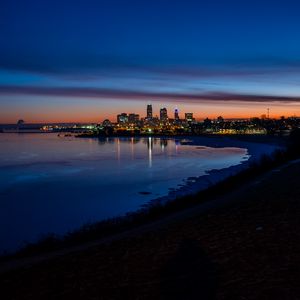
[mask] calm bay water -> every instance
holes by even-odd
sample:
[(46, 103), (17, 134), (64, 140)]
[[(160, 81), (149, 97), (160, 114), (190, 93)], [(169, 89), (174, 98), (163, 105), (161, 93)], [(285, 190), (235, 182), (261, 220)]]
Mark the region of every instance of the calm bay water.
[(182, 145), (180, 139), (142, 138), (126, 138), (82, 139), (71, 137), (59, 137), (55, 134), (0, 134), (0, 251), (15, 249), (25, 241), (34, 241), (43, 235), (52, 232), (58, 234), (63, 234), (84, 224), (123, 214), (135, 210), (151, 200), (168, 195), (169, 190), (183, 184), (185, 179), (206, 174), (209, 169), (221, 169), (237, 165), (248, 159), (246, 148), (217, 148)]

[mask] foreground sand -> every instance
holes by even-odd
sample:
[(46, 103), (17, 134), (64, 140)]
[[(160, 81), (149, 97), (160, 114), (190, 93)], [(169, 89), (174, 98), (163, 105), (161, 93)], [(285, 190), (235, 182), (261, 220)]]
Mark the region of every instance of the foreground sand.
[(209, 212), (164, 225), (157, 229), (132, 237), (124, 238), (105, 245), (101, 245), (55, 258), (0, 274), (0, 299), (232, 299), (300, 299), (300, 162), (271, 173), (262, 180), (232, 195), (237, 201), (219, 209), (214, 209)]

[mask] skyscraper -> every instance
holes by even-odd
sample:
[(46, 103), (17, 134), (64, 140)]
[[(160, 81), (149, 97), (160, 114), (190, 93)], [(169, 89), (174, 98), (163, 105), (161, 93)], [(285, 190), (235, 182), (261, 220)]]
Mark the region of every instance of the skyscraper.
[(152, 119), (153, 115), (152, 110), (152, 106), (153, 105), (149, 104), (147, 106), (147, 117), (148, 119)]
[(160, 111), (160, 119), (162, 122), (166, 122), (168, 120), (167, 109), (165, 108), (161, 108)]
[(129, 114), (128, 118), (128, 122), (131, 124), (133, 124), (139, 121), (139, 115), (137, 114), (132, 113), (130, 114)]
[(174, 113), (174, 118), (176, 121), (179, 120), (179, 111), (176, 107)]

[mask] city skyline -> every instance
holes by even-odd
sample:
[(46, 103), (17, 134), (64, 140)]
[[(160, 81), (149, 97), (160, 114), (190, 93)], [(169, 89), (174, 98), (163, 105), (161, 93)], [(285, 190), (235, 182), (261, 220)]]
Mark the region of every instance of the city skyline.
[[(148, 101), (134, 106), (129, 105), (122, 107), (122, 111), (119, 106), (111, 105), (106, 111), (101, 113), (101, 106), (100, 102), (97, 110), (93, 110), (89, 114), (89, 107), (80, 110), (70, 107), (70, 111), (66, 114), (64, 110), (61, 115), (58, 111), (55, 119), (47, 118), (48, 111), (44, 112), (42, 108), (36, 114), (31, 112), (23, 114), (16, 112), (14, 116), (9, 119), (7, 114), (4, 118), (0, 119), (0, 124), (13, 124), (20, 119), (25, 121), (27, 123), (95, 123), (101, 123), (107, 119), (113, 122), (118, 122), (118, 115), (123, 113), (139, 115), (140, 118), (147, 118), (147, 113), (146, 108), (151, 102), (152, 110), (152, 117), (160, 119), (161, 111), (163, 109), (167, 109), (169, 118), (176, 119), (174, 115), (176, 111), (180, 119), (184, 119), (185, 113), (193, 112), (195, 120), (201, 122), (207, 118), (212, 119), (216, 119), (220, 116), (224, 117), (224, 119), (243, 119), (260, 118), (265, 115), (269, 115), (270, 118), (274, 119), (278, 119), (282, 117), (299, 117), (295, 110), (291, 111), (282, 109), (277, 107), (269, 106), (267, 107), (265, 103), (260, 104), (261, 111), (257, 111), (257, 106), (253, 110), (247, 105), (244, 106), (244, 113), (239, 113), (238, 110), (243, 106), (231, 104), (226, 106), (215, 106), (211, 104), (195, 105), (180, 105), (180, 103), (169, 104), (157, 102), (153, 102)], [(213, 110), (206, 114), (206, 108), (209, 107)], [(78, 111), (78, 117), (73, 113)], [(236, 111), (236, 114), (232, 113)]]
[[(167, 109), (168, 113), (168, 118), (172, 119), (176, 119), (174, 115), (176, 110), (179, 116), (179, 119), (185, 119), (185, 114), (192, 112), (196, 121), (202, 121), (207, 118), (212, 119), (216, 119), (220, 116), (224, 117), (224, 119), (243, 119), (260, 118), (269, 114), (269, 117), (273, 119), (278, 119), (282, 117), (300, 117), (300, 111), (298, 116), (295, 112), (284, 110), (280, 110), (276, 107), (267, 107), (264, 105), (261, 106), (261, 111), (252, 110), (248, 107), (246, 108), (245, 113), (240, 114), (237, 112), (236, 114), (232, 114), (232, 107), (227, 106), (219, 110), (215, 110), (209, 114), (205, 114), (205, 109), (200, 112), (192, 109), (199, 109), (199, 106), (186, 105), (186, 107), (177, 104), (171, 105), (158, 105), (155, 101), (152, 105), (152, 110), (153, 118), (160, 118), (161, 109)], [(97, 111), (93, 110), (92, 112), (93, 118), (86, 117), (86, 114), (81, 110), (79, 113), (81, 117), (75, 118), (73, 112), (66, 116), (66, 114), (59, 116), (55, 119), (49, 118), (51, 119), (40, 117), (44, 114), (41, 110), (37, 115), (27, 114), (20, 114), (16, 113), (15, 118), (7, 119), (3, 118), (0, 120), (0, 124), (14, 124), (19, 120), (23, 120), (27, 123), (101, 123), (106, 119), (116, 123), (118, 122), (118, 115), (124, 114), (135, 114), (143, 119), (147, 117), (146, 105), (147, 106), (149, 102), (148, 102), (143, 105), (138, 105), (142, 108), (136, 106), (132, 107), (131, 106), (125, 107), (121, 110), (117, 107), (112, 106), (110, 112), (108, 109), (106, 113), (100, 114), (101, 110)], [(25, 116), (33, 116), (33, 119), (27, 117)], [(238, 110), (236, 106), (233, 110)], [(231, 113), (226, 113), (226, 111), (231, 111)]]
[[(187, 4), (182, 1), (142, 1), (78, 1), (70, 3), (66, 1), (47, 1), (42, 4), (35, 0), (23, 2), (13, 0), (1, 4), (0, 15), (1, 22), (0, 37), (0, 123), (12, 123), (21, 118), (29, 122), (98, 122), (106, 118), (113, 119), (121, 111), (134, 111), (141, 115), (147, 102), (172, 109), (177, 106), (182, 106), (182, 113), (193, 111), (197, 120), (216, 117), (220, 114), (226, 118), (241, 118), (260, 117), (269, 106), (271, 117), (300, 115), (300, 43), (298, 37), (300, 22), (298, 15), (300, 4), (291, 0), (286, 1), (284, 6), (274, 1), (252, 1), (246, 4), (234, 0), (205, 2), (191, 1)], [(159, 115), (159, 109), (153, 113)]]

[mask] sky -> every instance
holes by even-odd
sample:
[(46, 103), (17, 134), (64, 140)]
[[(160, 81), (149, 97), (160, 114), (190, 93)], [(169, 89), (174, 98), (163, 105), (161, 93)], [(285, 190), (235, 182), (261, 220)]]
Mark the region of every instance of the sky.
[(235, 1), (151, 0), (135, 1), (131, 0), (65, 1), (5, 0), (0, 2), (0, 123), (14, 123), (23, 118), (26, 122), (100, 122), (107, 118), (114, 121), (118, 112), (138, 113), (143, 117), (146, 113), (146, 105), (151, 102), (156, 115), (161, 107), (167, 107), (170, 118), (177, 106), (182, 117), (185, 112), (193, 112), (197, 119), (214, 118), (220, 115), (226, 118), (259, 116), (266, 113), (269, 107), (271, 117), (300, 115), (300, 20), (299, 16), (300, 2), (290, 0), (280, 1), (256, 0)]

